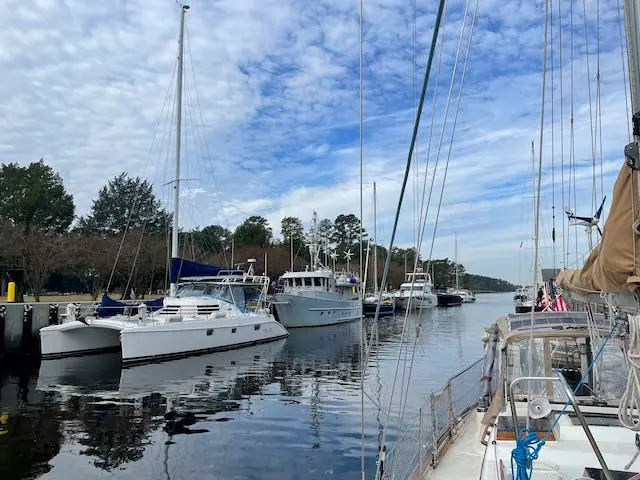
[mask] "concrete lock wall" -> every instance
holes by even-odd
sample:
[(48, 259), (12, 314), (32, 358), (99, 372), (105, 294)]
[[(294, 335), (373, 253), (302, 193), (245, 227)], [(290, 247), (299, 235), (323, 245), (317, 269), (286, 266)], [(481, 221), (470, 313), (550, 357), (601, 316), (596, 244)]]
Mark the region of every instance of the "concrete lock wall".
[[(0, 317), (0, 356), (4, 355), (23, 354), (39, 351), (39, 337), (38, 332), (41, 328), (50, 324), (50, 305), (57, 305), (57, 318), (52, 319), (55, 324), (64, 312), (68, 303), (73, 303), (81, 305), (81, 310), (90, 309), (97, 303), (92, 301), (68, 302), (60, 302), (16, 303), (0, 303), (0, 311), (3, 307), (6, 312), (3, 325)], [(25, 308), (28, 304), (32, 309), (30, 326), (28, 316), (25, 316)]]

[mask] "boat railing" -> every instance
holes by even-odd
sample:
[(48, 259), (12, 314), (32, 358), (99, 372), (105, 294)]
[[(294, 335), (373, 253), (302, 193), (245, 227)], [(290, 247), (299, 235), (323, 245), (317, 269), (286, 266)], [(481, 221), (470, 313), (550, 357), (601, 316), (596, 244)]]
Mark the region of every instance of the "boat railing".
[(420, 479), (427, 468), (437, 466), (439, 459), (457, 435), (461, 421), (465, 418), (467, 413), (476, 408), (483, 391), (483, 368), (484, 358), (480, 358), (448, 379), (442, 389), (431, 394), (415, 416), (397, 432), (397, 441), (385, 455), (382, 479)]
[(550, 382), (555, 381), (559, 383), (573, 409), (573, 410), (579, 421), (599, 463), (607, 480), (614, 479), (595, 440), (581, 410), (572, 390), (569, 386), (564, 376), (561, 372), (556, 372), (556, 376), (544, 376), (540, 377), (530, 376), (525, 376), (514, 379), (509, 386), (509, 394), (512, 419), (515, 437), (519, 439), (519, 430), (518, 419), (514, 397), (514, 390), (516, 385), (524, 381), (546, 381)]

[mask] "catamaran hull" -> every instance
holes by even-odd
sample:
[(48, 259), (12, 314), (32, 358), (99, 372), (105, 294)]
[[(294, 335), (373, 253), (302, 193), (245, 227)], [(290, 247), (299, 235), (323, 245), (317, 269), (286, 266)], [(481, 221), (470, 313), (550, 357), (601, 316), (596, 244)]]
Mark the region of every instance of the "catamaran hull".
[(255, 319), (246, 323), (222, 325), (214, 320), (192, 321), (187, 324), (167, 324), (160, 327), (154, 326), (125, 330), (121, 333), (122, 359), (124, 364), (131, 364), (164, 359), (237, 348), (273, 341), (287, 337), (288, 333), (285, 328), (270, 316), (262, 315), (256, 315)]
[(102, 353), (120, 349), (120, 333), (121, 327), (109, 325), (94, 325), (90, 326), (78, 321), (74, 321), (58, 325), (47, 326), (40, 330), (41, 352), (43, 358), (59, 358), (63, 357)]
[(312, 327), (330, 325), (353, 321), (361, 318), (361, 306), (358, 300), (347, 300), (310, 297), (283, 293), (276, 294), (274, 304), (279, 322), (287, 328)]
[(266, 314), (257, 314), (247, 318), (220, 318), (171, 322), (156, 324), (140, 325), (136, 323), (113, 320), (92, 319), (85, 323), (75, 321), (43, 328), (40, 332), (43, 358), (57, 358), (97, 353), (120, 348), (122, 352), (122, 363), (129, 364), (185, 356), (196, 354), (237, 348), (277, 340), (288, 336), (286, 329), (271, 316)]

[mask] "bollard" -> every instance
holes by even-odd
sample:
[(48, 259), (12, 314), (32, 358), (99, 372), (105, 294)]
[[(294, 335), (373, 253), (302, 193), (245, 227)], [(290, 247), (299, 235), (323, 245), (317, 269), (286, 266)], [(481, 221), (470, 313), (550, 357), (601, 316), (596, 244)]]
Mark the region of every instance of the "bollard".
[(0, 305), (0, 358), (2, 358), (4, 353), (5, 345), (5, 333), (6, 315), (7, 317), (6, 307)]
[(16, 288), (16, 284), (14, 281), (10, 281), (7, 286), (7, 302), (10, 303), (14, 303), (15, 301)]
[(29, 354), (31, 350), (32, 343), (33, 337), (32, 333), (33, 315), (33, 305), (24, 305), (23, 312), (22, 332), (21, 351), (22, 354)]
[(50, 304), (49, 306), (48, 325), (53, 325), (58, 324), (58, 316), (59, 308), (58, 304)]

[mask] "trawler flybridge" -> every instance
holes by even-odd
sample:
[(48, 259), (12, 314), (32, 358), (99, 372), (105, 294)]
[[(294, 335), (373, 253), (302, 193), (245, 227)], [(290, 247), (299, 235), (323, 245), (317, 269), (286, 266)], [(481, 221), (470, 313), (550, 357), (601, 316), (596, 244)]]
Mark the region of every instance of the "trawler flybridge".
[[(132, 307), (110, 299), (106, 294), (96, 312), (79, 312), (74, 304), (67, 305), (63, 322), (40, 329), (42, 353), (44, 358), (71, 356), (117, 348), (122, 349), (122, 363), (139, 362), (251, 345), (275, 340), (288, 336), (287, 331), (267, 309), (266, 298), (270, 278), (253, 274), (252, 263), (247, 273), (235, 270), (225, 271), (218, 267), (180, 258), (178, 253), (181, 119), (184, 33), (185, 14), (190, 7), (182, 4), (181, 8), (176, 99), (176, 148), (174, 188), (174, 207), (172, 229), (170, 277), (170, 295), (162, 301), (162, 306), (146, 301)], [(150, 310), (159, 307), (157, 311)]]

